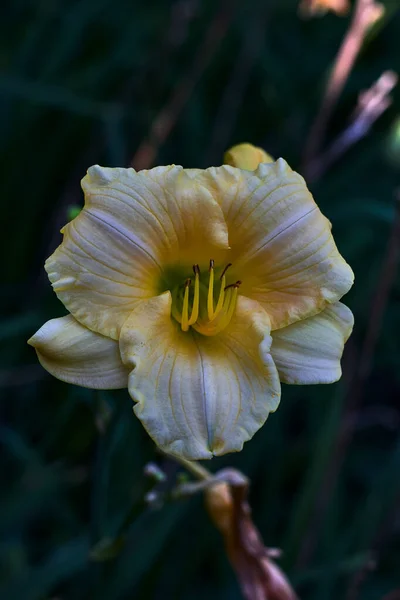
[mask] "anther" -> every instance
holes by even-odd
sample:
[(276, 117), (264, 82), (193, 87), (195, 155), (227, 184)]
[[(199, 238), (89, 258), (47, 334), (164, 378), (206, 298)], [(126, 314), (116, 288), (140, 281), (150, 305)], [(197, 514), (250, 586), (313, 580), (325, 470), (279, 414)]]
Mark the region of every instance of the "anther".
[(232, 263), (228, 263), (223, 270), (221, 276), (220, 275), (220, 280), (222, 280), (225, 275), (227, 271), (232, 265)]
[(210, 259), (209, 267), (209, 271), (211, 271), (214, 267), (214, 260), (212, 259)]
[(239, 288), (242, 283), (243, 282), (239, 280), (234, 283), (226, 286), (225, 285), (224, 291), (225, 291), (230, 288)]
[(193, 265), (193, 271), (196, 276), (196, 274), (200, 275), (200, 269), (198, 264), (194, 264), (196, 265)]

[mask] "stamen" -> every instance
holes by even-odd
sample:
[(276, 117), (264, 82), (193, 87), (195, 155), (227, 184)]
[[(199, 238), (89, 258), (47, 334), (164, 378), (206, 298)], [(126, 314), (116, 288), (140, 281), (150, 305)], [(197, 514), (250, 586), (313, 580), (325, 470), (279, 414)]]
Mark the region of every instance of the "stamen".
[(243, 282), (239, 280), (235, 282), (235, 283), (227, 285), (224, 289), (225, 291), (230, 288), (239, 288), (242, 283)]
[(218, 299), (216, 308), (214, 314), (214, 319), (223, 307), (225, 293), (226, 285), (226, 277), (225, 275), (227, 271), (232, 265), (232, 263), (228, 263), (222, 272), (220, 279), (221, 283), (220, 287), (220, 291)]
[(223, 306), (224, 299), (225, 293), (225, 289), (226, 279), (224, 274), (221, 279), (220, 290), (218, 299), (217, 304), (214, 315), (215, 316), (220, 312)]
[[(238, 295), (238, 289), (242, 282), (238, 280), (234, 283), (226, 285), (226, 272), (232, 264), (227, 264), (219, 277), (219, 287), (218, 300), (214, 299), (215, 270), (214, 265), (214, 260), (210, 260), (209, 267), (209, 276), (208, 287), (201, 279), (200, 268), (198, 264), (193, 264), (194, 282), (194, 291), (190, 292), (193, 277), (185, 280), (183, 290), (180, 285), (173, 292), (173, 305), (171, 311), (172, 316), (180, 323), (182, 331), (186, 332), (192, 327), (199, 333), (206, 336), (214, 336), (224, 330), (229, 324), (235, 312)], [(207, 304), (206, 310), (203, 309), (203, 303)]]
[(233, 288), (229, 287), (227, 292), (225, 293), (225, 297), (224, 301), (222, 318), (224, 321), (224, 315), (225, 317), (229, 308), (232, 294), (232, 289)]
[(221, 312), (219, 321), (217, 325), (214, 333), (217, 333), (225, 329), (230, 322), (233, 316), (236, 306), (239, 286), (238, 283), (230, 285), (225, 288), (226, 290), (225, 299), (222, 312)]
[(230, 303), (228, 311), (226, 315), (225, 320), (226, 325), (229, 324), (232, 318), (236, 305), (237, 298), (239, 285), (234, 284), (232, 293), (231, 294)]
[(192, 308), (191, 316), (188, 322), (189, 326), (193, 325), (197, 320), (199, 315), (200, 291), (200, 270), (198, 265), (194, 265), (193, 270), (195, 274), (194, 293), (193, 303)]
[(214, 300), (213, 296), (214, 290), (214, 260), (210, 260), (209, 273), (209, 282), (207, 302), (207, 309), (209, 321), (213, 318), (214, 314)]
[(191, 279), (187, 279), (185, 283), (185, 288), (183, 304), (182, 313), (181, 329), (184, 331), (188, 331), (189, 327), (188, 307), (189, 305), (189, 287), (191, 284)]

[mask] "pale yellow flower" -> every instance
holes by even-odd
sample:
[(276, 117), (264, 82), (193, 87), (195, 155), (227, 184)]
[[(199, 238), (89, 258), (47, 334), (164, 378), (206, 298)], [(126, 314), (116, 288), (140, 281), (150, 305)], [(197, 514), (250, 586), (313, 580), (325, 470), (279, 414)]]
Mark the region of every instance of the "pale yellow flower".
[(353, 323), (351, 311), (338, 301), (351, 287), (354, 275), (335, 247), (328, 220), (321, 214), (301, 176), (291, 170), (284, 160), (261, 165), (253, 172), (227, 166), (198, 170), (169, 165), (135, 173), (134, 169), (91, 167), (82, 182), (86, 203), (81, 213), (63, 229), (64, 241), (45, 264), (55, 292), (71, 314), (48, 322), (30, 339), (44, 368), (61, 380), (88, 387), (109, 389), (127, 387), (135, 403), (134, 411), (158, 446), (167, 452), (191, 459), (203, 459), (241, 449), (280, 403), (280, 383), (330, 383), (341, 377), (340, 357)]

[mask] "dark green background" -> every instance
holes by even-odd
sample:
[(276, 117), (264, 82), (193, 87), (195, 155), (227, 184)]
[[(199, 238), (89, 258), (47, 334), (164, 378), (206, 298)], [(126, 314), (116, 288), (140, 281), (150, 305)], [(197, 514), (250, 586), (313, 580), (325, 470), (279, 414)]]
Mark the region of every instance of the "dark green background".
[[(1, 371), (0, 596), (1, 600), (84, 599), (240, 599), (239, 588), (224, 553), (221, 539), (208, 520), (200, 497), (165, 504), (159, 511), (146, 508), (142, 499), (149, 486), (142, 469), (149, 460), (159, 461), (173, 482), (179, 467), (159, 457), (133, 412), (127, 392), (99, 393), (67, 385), (52, 378), (41, 368), (26, 341), (47, 319), (65, 314), (44, 273), (43, 262), (60, 242), (59, 228), (69, 219), (69, 207), (83, 203), (79, 182), (90, 164), (128, 166), (155, 117), (180, 84), (192, 76), (194, 59), (218, 11), (224, 15), (211, 34), (211, 58), (158, 154), (156, 163), (200, 167), (220, 164), (227, 145), (250, 140), (300, 170), (303, 145), (320, 101), (327, 75), (349, 21), (332, 15), (308, 21), (298, 19), (296, 0), (232, 2), (85, 0), (13, 0), (0, 5), (1, 324)], [(241, 453), (212, 461), (211, 470), (229, 465), (240, 469), (252, 479), (251, 498), (255, 520), (267, 544), (284, 548), (283, 564), (303, 600), (380, 600), (400, 583), (399, 511), (400, 477), (399, 395), (400, 387), (400, 278), (392, 284), (365, 386), (348, 384), (358, 369), (371, 319), (371, 309), (379, 284), (395, 212), (394, 191), (399, 182), (400, 151), (399, 90), (394, 90), (394, 103), (368, 134), (311, 187), (319, 206), (332, 222), (337, 246), (356, 272), (356, 284), (345, 300), (355, 314), (356, 326), (344, 360), (346, 377), (333, 386), (285, 387), (280, 408)], [(329, 126), (328, 141), (346, 126), (360, 90), (367, 88), (388, 68), (400, 71), (400, 17), (397, 2), (386, 2), (387, 15), (369, 34)], [(127, 541), (116, 557), (100, 563), (89, 559), (90, 547), (124, 529)], [(376, 556), (375, 568), (367, 569), (370, 553)], [(356, 578), (365, 582), (354, 590)]]

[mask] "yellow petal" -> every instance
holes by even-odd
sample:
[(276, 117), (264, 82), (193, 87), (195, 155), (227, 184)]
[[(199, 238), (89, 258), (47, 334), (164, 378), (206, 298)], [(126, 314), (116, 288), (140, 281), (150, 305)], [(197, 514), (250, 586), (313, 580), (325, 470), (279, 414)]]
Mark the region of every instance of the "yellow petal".
[(242, 281), (241, 293), (260, 302), (271, 317), (272, 330), (286, 326), (293, 322), (321, 311), (327, 304), (339, 300), (351, 287), (353, 280), (352, 270), (340, 255), (332, 237), (329, 222), (321, 213), (301, 176), (293, 171), (282, 158), (274, 163), (260, 165), (255, 172), (242, 171), (228, 166), (207, 169), (202, 175), (197, 172), (193, 175), (200, 179), (214, 191), (215, 197), (221, 206), (228, 226), (231, 251), (229, 261), (233, 263), (232, 274)]
[(40, 362), (45, 369), (60, 380), (85, 387), (96, 389), (117, 389), (127, 387), (128, 381), (128, 372), (121, 361), (118, 343), (113, 340), (92, 332), (77, 322), (72, 316), (68, 316), (51, 320), (44, 324), (28, 342), (35, 348)]
[(243, 169), (252, 171), (256, 169), (260, 163), (267, 163), (274, 162), (273, 158), (261, 148), (252, 145), (248, 143), (242, 143), (232, 147), (224, 154), (224, 164)]
[(221, 209), (208, 190), (188, 177), (182, 167), (162, 167), (136, 173), (133, 169), (94, 167), (90, 168), (82, 183), (85, 194), (85, 207), (77, 217), (63, 229), (64, 239), (61, 245), (45, 264), (56, 294), (75, 318), (92, 330), (116, 339), (124, 322), (139, 300), (151, 297), (167, 287), (162, 285), (164, 270), (171, 265), (186, 264), (190, 267), (202, 260), (206, 262), (219, 251), (225, 253), (228, 246), (227, 230)]
[(344, 345), (351, 333), (354, 321), (352, 313), (344, 304), (337, 302), (316, 315), (279, 330), (272, 332), (272, 343), (271, 352), (279, 373), (281, 381), (290, 384), (308, 384), (331, 383), (338, 380), (341, 376), (340, 360), (343, 352)]
[(120, 339), (121, 356), (126, 366), (132, 370), (129, 379), (129, 391), (136, 403), (135, 412), (154, 441), (164, 451), (190, 459), (201, 459), (241, 450), (243, 443), (252, 437), (265, 421), (269, 413), (277, 408), (280, 396), (279, 378), (269, 352), (270, 341), (268, 316), (257, 303), (242, 297), (238, 299), (236, 314), (228, 328), (215, 337), (202, 336), (193, 330), (184, 333), (171, 316), (171, 295), (167, 292), (137, 306), (123, 327)]

